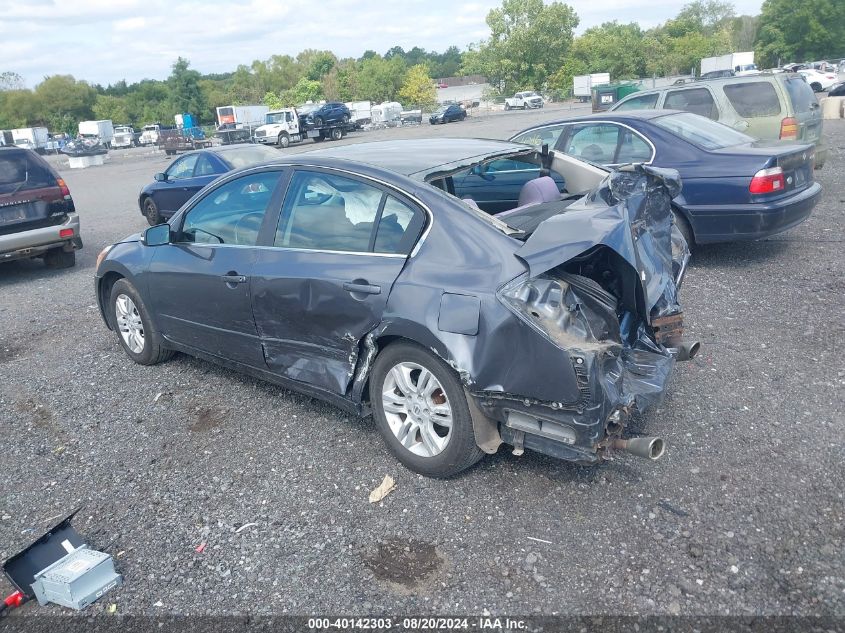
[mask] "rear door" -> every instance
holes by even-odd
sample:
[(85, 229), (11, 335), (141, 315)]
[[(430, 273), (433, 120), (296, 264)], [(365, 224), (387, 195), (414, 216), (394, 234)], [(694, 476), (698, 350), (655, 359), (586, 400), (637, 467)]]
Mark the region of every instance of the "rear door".
[(0, 149), (0, 235), (49, 225), (63, 218), (68, 211), (72, 210), (71, 203), (65, 200), (56, 178), (47, 165), (30, 150), (14, 149)]
[(271, 248), (261, 248), (252, 274), (252, 297), (253, 311), (268, 368), (275, 373), (341, 395), (345, 394), (351, 382), (361, 339), (381, 321), (390, 291), (425, 223), (425, 214), (417, 205), (399, 193), (363, 178), (315, 168), (295, 170), (288, 186)]

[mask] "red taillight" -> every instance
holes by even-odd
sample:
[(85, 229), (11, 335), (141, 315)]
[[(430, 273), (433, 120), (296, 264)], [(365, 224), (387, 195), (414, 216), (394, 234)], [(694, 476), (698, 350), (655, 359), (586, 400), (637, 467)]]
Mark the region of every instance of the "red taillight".
[(797, 119), (789, 117), (782, 119), (779, 139), (786, 140), (797, 140), (798, 138), (799, 125)]
[(59, 187), (61, 192), (65, 199), (70, 199), (71, 195), (69, 189), (66, 184), (64, 180), (59, 177), (56, 182)]
[(59, 235), (61, 239), (73, 237), (74, 233), (73, 229), (67, 228), (69, 229), (61, 229)]
[(771, 193), (783, 190), (785, 186), (783, 171), (781, 167), (775, 167), (773, 168), (765, 169), (758, 171), (752, 179), (749, 188), (750, 193), (755, 194), (764, 194)]

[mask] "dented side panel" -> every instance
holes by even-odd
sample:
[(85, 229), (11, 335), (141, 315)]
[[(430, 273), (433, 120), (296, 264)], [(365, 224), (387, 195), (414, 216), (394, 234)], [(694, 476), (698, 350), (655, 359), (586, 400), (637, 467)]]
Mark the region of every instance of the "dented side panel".
[[(260, 250), (252, 277), (253, 310), (267, 368), (291, 379), (309, 383), (337, 394), (347, 394), (357, 364), (361, 340), (382, 321), (382, 315), (393, 283), (404, 265), (405, 258), (273, 248)], [(366, 286), (371, 286), (367, 293), (355, 291)]]

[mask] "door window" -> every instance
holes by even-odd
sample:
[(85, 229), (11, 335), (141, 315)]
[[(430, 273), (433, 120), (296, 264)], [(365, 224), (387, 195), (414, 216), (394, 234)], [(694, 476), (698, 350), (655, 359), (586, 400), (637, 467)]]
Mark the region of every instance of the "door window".
[(274, 242), (274, 246), (332, 251), (393, 253), (408, 252), (415, 241), (423, 222), (421, 214), (376, 187), (351, 178), (317, 171), (298, 171), (294, 175), (288, 188)]
[(279, 178), (279, 172), (272, 171), (245, 175), (214, 189), (206, 195), (186, 214), (181, 231), (180, 241), (185, 242), (212, 244), (243, 245), (251, 246), (257, 243), (259, 231), (266, 211)]
[(534, 129), (523, 133), (513, 138), (512, 141), (532, 145), (538, 148), (547, 143), (550, 149), (554, 148), (565, 126), (559, 125)]
[(197, 160), (194, 171), (194, 175), (198, 177), (201, 176), (214, 175), (216, 172), (215, 166), (206, 154), (201, 154)]
[(663, 106), (664, 109), (670, 109), (681, 110), (704, 116), (713, 120), (718, 120), (719, 116), (716, 105), (709, 91), (705, 88), (696, 88), (692, 89), (676, 90), (668, 92)]
[(193, 177), (194, 169), (198, 159), (199, 154), (190, 154), (180, 158), (170, 166), (166, 172), (169, 180), (174, 180), (185, 179)]
[(620, 128), (621, 136), (617, 156), (614, 162), (615, 164), (638, 163), (650, 162), (653, 158), (652, 148), (643, 137), (631, 130)]
[(588, 124), (575, 126), (567, 142), (566, 153), (580, 159), (599, 164), (609, 164), (614, 162), (619, 133), (619, 128), (612, 124)]
[(779, 98), (772, 84), (766, 81), (756, 81), (752, 82), (723, 85), (723, 91), (733, 107), (740, 116), (748, 118), (780, 115), (781, 109)]
[(613, 108), (614, 111), (642, 109), (654, 109), (657, 104), (659, 93), (650, 94), (634, 97), (620, 103), (617, 107)]

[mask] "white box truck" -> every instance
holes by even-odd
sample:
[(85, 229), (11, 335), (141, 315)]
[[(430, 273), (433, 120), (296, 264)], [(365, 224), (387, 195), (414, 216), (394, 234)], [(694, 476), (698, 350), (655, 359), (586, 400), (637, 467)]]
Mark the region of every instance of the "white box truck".
[(270, 110), (268, 106), (264, 105), (251, 105), (241, 106), (232, 105), (216, 107), (217, 118), (219, 126), (234, 126), (234, 128), (239, 129), (246, 127), (256, 127), (262, 125), (265, 120), (265, 116)]
[(589, 75), (573, 76), (573, 96), (584, 102), (592, 100), (592, 88), (598, 86), (610, 84), (610, 73), (594, 73)]
[(726, 55), (703, 58), (701, 62), (701, 69), (700, 76), (722, 74), (728, 75), (732, 73), (736, 76), (743, 76), (760, 74), (754, 62), (754, 51), (731, 53)]
[(83, 138), (90, 139), (98, 139), (101, 144), (110, 149), (114, 136), (114, 128), (111, 120), (94, 120), (92, 121), (81, 121), (78, 125), (78, 132)]
[(19, 147), (30, 149), (38, 152), (43, 153), (46, 149), (49, 138), (48, 129), (45, 127), (32, 127), (30, 128), (22, 128), (10, 130), (13, 144)]

